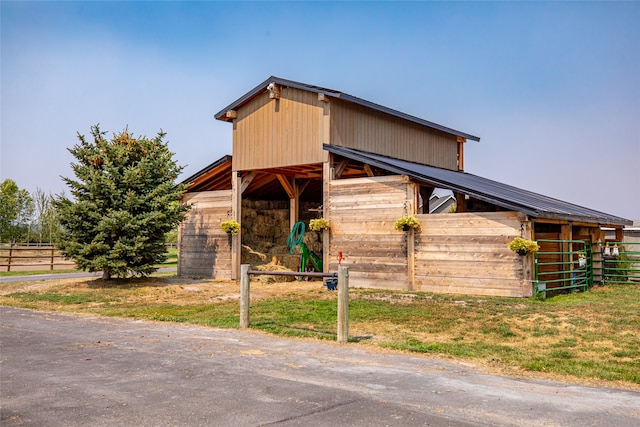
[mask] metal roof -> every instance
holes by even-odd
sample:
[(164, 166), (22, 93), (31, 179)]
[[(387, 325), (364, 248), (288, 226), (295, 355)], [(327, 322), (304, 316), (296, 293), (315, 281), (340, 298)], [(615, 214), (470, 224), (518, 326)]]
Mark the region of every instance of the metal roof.
[(525, 213), (533, 217), (578, 221), (611, 225), (633, 225), (632, 221), (622, 218), (542, 195), (468, 173), (438, 168), (338, 146), (323, 144), (324, 149), (332, 153), (354, 160), (369, 164), (391, 172), (409, 176), (415, 179), (440, 188), (449, 189), (504, 208)]
[(468, 140), (479, 141), (479, 137), (440, 125), (396, 110), (335, 90), (293, 81), (272, 76), (235, 101), (227, 106), (215, 115), (215, 119), (224, 119), (227, 111), (231, 110), (235, 110), (259, 94), (264, 92), (269, 84), (273, 83), (285, 86), (317, 93), (322, 93), (330, 97), (337, 98), (350, 102), (375, 110), (425, 126), (468, 139)]
[(226, 162), (231, 162), (233, 156), (226, 155), (210, 164), (189, 177), (182, 180), (181, 184), (187, 185), (194, 181), (198, 178), (210, 171), (223, 164)]

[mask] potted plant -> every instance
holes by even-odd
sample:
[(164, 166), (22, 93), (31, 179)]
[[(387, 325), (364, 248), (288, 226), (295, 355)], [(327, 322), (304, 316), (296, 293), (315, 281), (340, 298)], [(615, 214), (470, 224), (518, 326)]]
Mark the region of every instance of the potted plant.
[(420, 224), (419, 220), (412, 215), (409, 216), (405, 216), (397, 220), (394, 225), (396, 230), (403, 231), (407, 231), (411, 229), (420, 229)]
[(522, 237), (517, 237), (510, 242), (508, 244), (509, 249), (517, 253), (522, 256), (530, 252), (535, 254), (539, 250), (539, 246), (537, 242), (521, 238)]
[(231, 235), (236, 235), (239, 233), (240, 229), (240, 225), (237, 221), (233, 220), (226, 220), (228, 221), (223, 221), (220, 225), (223, 231), (228, 234)]
[(326, 219), (322, 218), (317, 218), (319, 219), (311, 219), (309, 223), (309, 228), (314, 231), (318, 231), (319, 232), (324, 230), (325, 229), (329, 229), (329, 223)]

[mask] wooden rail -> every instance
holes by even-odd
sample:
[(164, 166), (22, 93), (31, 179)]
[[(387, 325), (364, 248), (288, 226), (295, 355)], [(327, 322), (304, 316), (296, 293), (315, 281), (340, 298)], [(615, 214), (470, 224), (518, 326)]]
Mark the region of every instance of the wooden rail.
[(59, 251), (52, 246), (25, 246), (9, 245), (7, 246), (0, 246), (0, 271), (23, 271), (46, 270), (54, 270), (58, 267), (58, 269), (74, 269), (76, 264), (72, 261), (64, 258)]
[(250, 270), (250, 265), (246, 264), (241, 264), (240, 297), (240, 328), (249, 328), (250, 277), (250, 274), (261, 275), (305, 276), (308, 277), (338, 277), (338, 305), (337, 328), (337, 342), (344, 343), (348, 342), (348, 308), (349, 296), (348, 291), (349, 285), (348, 280), (349, 276), (348, 267), (338, 266), (338, 273), (302, 272), (282, 272), (270, 271)]

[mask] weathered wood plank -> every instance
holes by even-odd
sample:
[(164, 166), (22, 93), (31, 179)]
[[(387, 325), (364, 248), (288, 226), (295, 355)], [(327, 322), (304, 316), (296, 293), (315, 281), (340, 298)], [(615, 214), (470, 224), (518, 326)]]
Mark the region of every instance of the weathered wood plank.
[(484, 250), (486, 251), (447, 251), (424, 251), (416, 252), (416, 261), (425, 262), (439, 261), (448, 262), (484, 262), (488, 263), (499, 262), (519, 263), (520, 262), (518, 254), (514, 256), (514, 253), (501, 250), (497, 251)]
[(516, 280), (508, 281), (500, 281), (492, 279), (474, 279), (472, 283), (468, 278), (447, 278), (431, 277), (429, 278), (416, 278), (416, 289), (427, 292), (478, 295), (502, 296), (515, 297), (527, 297), (532, 296), (532, 284), (529, 282)]

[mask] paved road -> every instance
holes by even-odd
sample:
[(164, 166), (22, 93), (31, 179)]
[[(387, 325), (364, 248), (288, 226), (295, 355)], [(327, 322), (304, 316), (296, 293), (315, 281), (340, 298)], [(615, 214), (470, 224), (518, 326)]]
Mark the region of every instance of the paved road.
[[(49, 280), (57, 280), (75, 278), (89, 278), (96, 277), (94, 278), (102, 277), (102, 272), (95, 272), (91, 273), (87, 272), (74, 272), (72, 273), (62, 273), (40, 274), (29, 275), (7, 276), (0, 277), (0, 283), (30, 282)], [(159, 268), (156, 272), (177, 272), (177, 267), (168, 267), (166, 268)]]
[(435, 361), (410, 355), (375, 352), (357, 345), (340, 345), (329, 342), (278, 338), (251, 331), (224, 330), (177, 324), (43, 313), (0, 306), (0, 359), (1, 425), (6, 426), (30, 425), (68, 426), (369, 426), (640, 426), (640, 393), (619, 390), (584, 387), (552, 382), (504, 378), (482, 374), (468, 365)]

